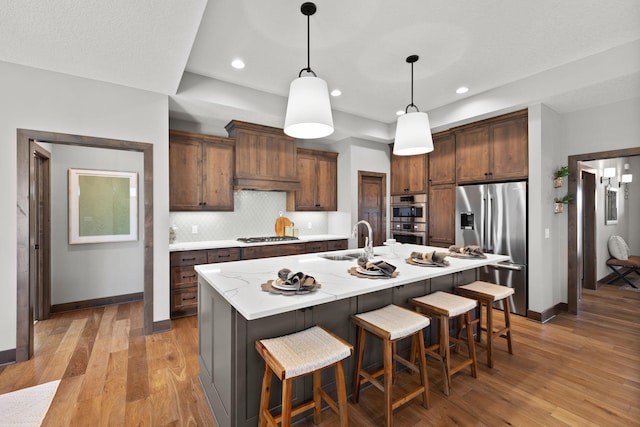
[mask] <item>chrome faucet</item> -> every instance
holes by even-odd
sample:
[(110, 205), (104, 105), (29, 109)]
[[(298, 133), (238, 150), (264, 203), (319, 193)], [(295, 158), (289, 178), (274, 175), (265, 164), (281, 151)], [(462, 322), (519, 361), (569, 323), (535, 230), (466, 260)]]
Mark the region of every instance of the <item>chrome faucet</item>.
[(363, 220), (359, 220), (358, 222), (354, 224), (352, 232), (352, 237), (357, 237), (358, 227), (359, 224), (366, 224), (368, 231), (368, 237), (365, 237), (364, 254), (368, 260), (374, 258), (372, 230), (371, 225), (367, 221)]

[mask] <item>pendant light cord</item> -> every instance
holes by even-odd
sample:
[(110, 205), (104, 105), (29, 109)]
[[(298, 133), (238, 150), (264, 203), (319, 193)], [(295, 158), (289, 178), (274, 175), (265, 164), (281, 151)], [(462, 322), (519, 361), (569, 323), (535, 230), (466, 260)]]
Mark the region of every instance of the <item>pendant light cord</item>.
[(413, 100), (414, 88), (414, 71), (413, 64), (417, 61), (419, 57), (417, 55), (413, 55), (409, 57), (408, 57), (406, 61), (411, 64), (411, 102), (406, 108), (404, 113), (408, 113), (408, 109), (411, 107), (415, 108), (418, 113), (419, 111), (418, 107), (414, 104)]
[(315, 77), (317, 77), (316, 73), (311, 69), (310, 64), (310, 16), (314, 14), (316, 10), (315, 4), (311, 3), (304, 3), (301, 8), (302, 13), (307, 17), (307, 67), (302, 69), (299, 74), (299, 77), (301, 77), (303, 72), (311, 73)]

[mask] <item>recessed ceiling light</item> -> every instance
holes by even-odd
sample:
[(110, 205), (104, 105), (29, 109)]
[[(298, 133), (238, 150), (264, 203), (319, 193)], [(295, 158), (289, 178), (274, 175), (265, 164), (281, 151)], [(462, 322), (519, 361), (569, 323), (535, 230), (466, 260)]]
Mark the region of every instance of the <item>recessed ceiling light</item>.
[(233, 68), (239, 69), (243, 69), (245, 67), (245, 63), (240, 59), (234, 59), (231, 64)]
[(332, 90), (330, 94), (331, 94), (331, 96), (337, 97), (341, 95), (342, 94), (341, 90), (337, 89), (333, 89), (335, 90)]
[(405, 110), (398, 110), (397, 112), (396, 110), (396, 115), (399, 116), (403, 115), (405, 114)]
[(469, 91), (469, 88), (464, 86), (463, 86), (456, 89), (456, 93), (459, 94), (463, 94)]

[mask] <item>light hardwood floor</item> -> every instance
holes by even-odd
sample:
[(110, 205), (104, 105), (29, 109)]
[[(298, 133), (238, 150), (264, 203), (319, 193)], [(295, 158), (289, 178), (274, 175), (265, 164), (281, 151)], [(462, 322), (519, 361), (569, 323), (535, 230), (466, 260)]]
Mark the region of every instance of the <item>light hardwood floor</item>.
[[(497, 425), (532, 426), (640, 426), (640, 293), (605, 285), (594, 291), (584, 290), (580, 316), (563, 314), (542, 325), (515, 315), (513, 322), (515, 355), (506, 354), (506, 342), (498, 341), (493, 369), (486, 368), (484, 352), (479, 352), (479, 378), (473, 379), (466, 370), (454, 376), (451, 396), (443, 395), (440, 371), (430, 361), (431, 409), (424, 410), (417, 399), (394, 412), (395, 426), (492, 426)], [(57, 379), (62, 379), (43, 426), (87, 425), (134, 426), (213, 426), (214, 422), (197, 379), (197, 325), (195, 317), (172, 321), (171, 332), (147, 336), (142, 335), (142, 305), (135, 303), (60, 314), (36, 325), (35, 357), (27, 362), (0, 367), (0, 394)], [(382, 424), (382, 394), (373, 387), (362, 391), (359, 405), (349, 404), (350, 426), (376, 426)], [(322, 426), (336, 425), (336, 419), (330, 411), (324, 411)], [(414, 382), (416, 377), (403, 373), (397, 379), (398, 384)]]

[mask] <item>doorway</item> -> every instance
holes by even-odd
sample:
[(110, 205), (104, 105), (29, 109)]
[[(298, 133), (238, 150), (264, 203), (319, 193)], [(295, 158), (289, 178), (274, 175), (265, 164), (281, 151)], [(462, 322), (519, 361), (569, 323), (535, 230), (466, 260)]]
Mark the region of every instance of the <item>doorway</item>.
[[(568, 312), (574, 314), (578, 314), (578, 305), (580, 300), (582, 281), (582, 273), (581, 269), (584, 254), (580, 251), (581, 235), (583, 231), (580, 219), (582, 214), (580, 205), (571, 202), (568, 206), (568, 264), (567, 273), (568, 295)], [(582, 189), (580, 168), (579, 162), (585, 161), (636, 156), (640, 155), (640, 147), (633, 148), (614, 150), (570, 156), (568, 158), (569, 172), (570, 170), (568, 185), (570, 194), (578, 194)]]
[[(358, 171), (358, 219), (366, 220), (371, 225), (373, 234), (373, 246), (381, 246), (386, 239), (386, 174), (373, 172), (362, 171)], [(361, 230), (358, 235), (358, 247), (364, 247), (366, 234)]]
[(32, 252), (35, 248), (34, 232), (32, 226), (36, 220), (37, 209), (31, 205), (31, 188), (35, 180), (32, 157), (32, 149), (36, 141), (58, 144), (141, 152), (143, 156), (144, 170), (144, 215), (142, 236), (144, 240), (144, 265), (143, 306), (144, 331), (146, 335), (170, 328), (170, 320), (153, 323), (153, 144), (146, 143), (31, 130), (17, 129), (17, 136), (17, 285), (16, 362), (29, 360), (33, 354), (34, 336), (33, 320), (35, 293), (33, 281), (35, 274), (32, 270), (35, 266)]

